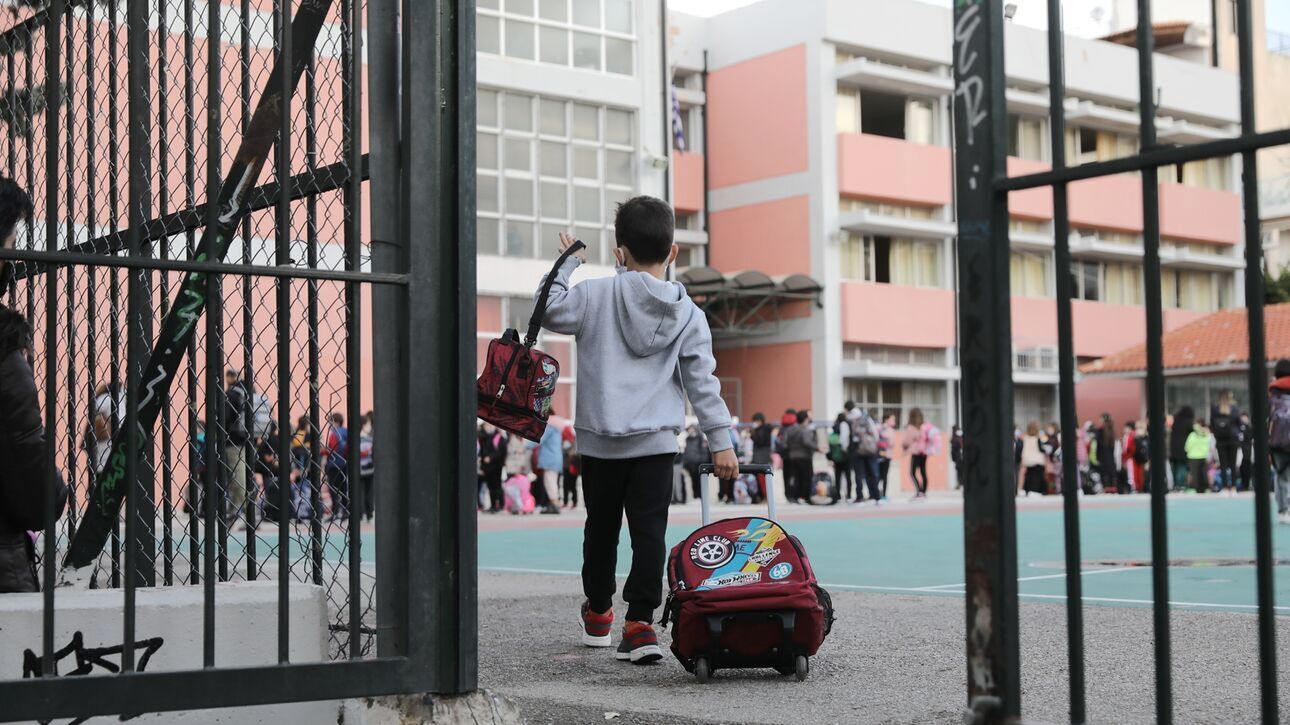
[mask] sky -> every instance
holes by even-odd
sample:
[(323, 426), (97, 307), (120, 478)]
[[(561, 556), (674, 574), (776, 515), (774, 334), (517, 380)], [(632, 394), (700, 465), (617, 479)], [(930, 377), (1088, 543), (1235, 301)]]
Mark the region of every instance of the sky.
[[(1110, 29), (1111, 0), (1064, 0), (1064, 26), (1068, 34), (1086, 37), (1104, 36)], [(668, 0), (670, 8), (693, 15), (709, 16), (751, 3), (758, 0)], [(1046, 2), (1042, 0), (1013, 0), (1019, 6), (1013, 22), (1039, 28), (1047, 28)], [(1290, 34), (1290, 0), (1266, 0), (1267, 27)], [(949, 7), (951, 0), (924, 0), (932, 4)], [(916, 1), (912, 0), (891, 0), (896, 1)]]

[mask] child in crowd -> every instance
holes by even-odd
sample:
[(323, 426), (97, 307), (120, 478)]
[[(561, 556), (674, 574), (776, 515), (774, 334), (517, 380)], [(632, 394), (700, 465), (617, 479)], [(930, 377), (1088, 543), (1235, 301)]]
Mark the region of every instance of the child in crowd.
[(1188, 435), (1185, 446), (1191, 480), (1191, 486), (1197, 493), (1205, 493), (1209, 487), (1209, 478), (1208, 467), (1213, 454), (1213, 448), (1210, 433), (1203, 420), (1198, 420), (1194, 425), (1192, 432)]
[[(655, 662), (663, 656), (651, 623), (661, 601), (666, 548), (665, 534), (672, 491), (672, 463), (677, 450), (677, 435), (683, 427), (687, 395), (711, 450), (717, 479), (735, 479), (739, 469), (730, 434), (731, 417), (720, 393), (707, 320), (679, 283), (663, 280), (679, 249), (673, 242), (674, 220), (670, 205), (661, 200), (640, 195), (619, 205), (614, 218), (618, 275), (569, 285), (570, 275), (585, 260), (582, 252), (572, 256), (556, 271), (543, 322), (548, 331), (576, 336), (579, 383), (575, 426), (582, 463), (583, 495), (587, 516), (584, 532), (582, 579), (586, 599), (581, 607), (582, 643), (596, 647), (610, 647), (617, 550), (622, 519), (625, 511), (633, 550), (631, 569), (622, 593), (627, 603), (626, 620), (616, 658), (637, 663)], [(560, 234), (561, 252), (575, 243), (572, 236)]]

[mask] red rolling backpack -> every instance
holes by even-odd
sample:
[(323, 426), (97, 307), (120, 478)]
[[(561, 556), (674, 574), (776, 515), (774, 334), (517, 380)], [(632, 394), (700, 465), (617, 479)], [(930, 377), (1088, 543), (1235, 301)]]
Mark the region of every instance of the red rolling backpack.
[(772, 668), (803, 681), (809, 671), (809, 658), (815, 654), (830, 631), (834, 617), (830, 594), (819, 585), (801, 542), (775, 522), (770, 465), (741, 465), (740, 473), (765, 474), (770, 517), (731, 518), (711, 523), (706, 494), (707, 478), (714, 468), (709, 464), (700, 467), (704, 524), (672, 549), (666, 568), (670, 590), (661, 624), (671, 623), (672, 651), (688, 672), (694, 673), (700, 682), (706, 682), (717, 668)]

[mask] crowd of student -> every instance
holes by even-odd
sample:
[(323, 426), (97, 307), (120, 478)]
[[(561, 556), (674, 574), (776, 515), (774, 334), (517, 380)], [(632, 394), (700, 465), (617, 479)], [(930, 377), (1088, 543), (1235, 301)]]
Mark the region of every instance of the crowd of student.
[[(734, 418), (728, 435), (740, 464), (771, 464), (774, 477), (782, 481), (782, 500), (792, 504), (833, 504), (845, 501), (853, 505), (880, 505), (887, 500), (887, 484), (896, 452), (908, 457), (907, 475), (916, 500), (925, 499), (928, 488), (927, 458), (941, 454), (941, 432), (914, 407), (902, 428), (894, 412), (879, 420), (851, 401), (831, 424), (814, 421), (810, 410), (787, 409), (778, 421), (771, 422), (759, 411), (746, 423)], [(580, 459), (573, 425), (554, 416), (540, 442), (533, 443), (481, 421), (476, 431), (477, 447), (478, 509), (483, 512), (559, 514), (563, 508), (576, 508), (579, 500)], [(681, 504), (700, 496), (700, 466), (711, 461), (707, 436), (692, 424), (679, 437), (674, 466), (672, 503)], [(717, 501), (727, 503), (761, 503), (765, 498), (767, 480), (763, 474), (749, 474), (730, 479), (715, 480)], [(957, 436), (952, 444), (957, 447), (962, 442)]]
[[(182, 510), (202, 515), (208, 461), (213, 454), (221, 464), (212, 470), (214, 489), (218, 495), (217, 512), (228, 526), (256, 526), (259, 519), (277, 521), (280, 515), (280, 467), (278, 453), (280, 438), (272, 404), (265, 395), (252, 389), (235, 368), (226, 370), (222, 412), (217, 419), (223, 439), (208, 447), (206, 421), (198, 419), (190, 440), (193, 467), (182, 500)], [(349, 520), (351, 488), (349, 479), (350, 433), (343, 414), (334, 411), (316, 426), (306, 414), (298, 417), (290, 438), (290, 471), (287, 518), (305, 521), (317, 515), (331, 521)], [(118, 382), (98, 385), (82, 443), (96, 476), (101, 475), (110, 454), (114, 436), (125, 424), (126, 392)], [(374, 517), (374, 462), (373, 453), (374, 413), (370, 410), (361, 417), (357, 442), (360, 484), (364, 492), (361, 515), (369, 521)]]
[[(1236, 405), (1232, 391), (1223, 391), (1210, 409), (1208, 418), (1198, 417), (1193, 407), (1185, 404), (1166, 419), (1168, 469), (1162, 478), (1169, 491), (1198, 493), (1246, 490), (1252, 486), (1252, 454), (1253, 432), (1249, 417)], [(1075, 432), (1079, 486), (1084, 493), (1149, 493), (1156, 477), (1151, 467), (1148, 432), (1144, 421), (1128, 421), (1118, 428), (1110, 414), (1103, 414), (1096, 424), (1088, 420)], [(1015, 459), (1020, 492), (1025, 495), (1058, 493), (1063, 491), (1061, 431), (1055, 422), (1042, 427), (1036, 421), (1015, 432)]]

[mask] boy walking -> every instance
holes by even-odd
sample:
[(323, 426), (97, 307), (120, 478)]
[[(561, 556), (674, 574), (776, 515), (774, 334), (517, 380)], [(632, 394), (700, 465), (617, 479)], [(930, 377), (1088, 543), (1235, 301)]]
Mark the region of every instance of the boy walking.
[[(619, 273), (613, 278), (587, 280), (571, 288), (568, 279), (585, 257), (579, 252), (556, 272), (544, 318), (544, 328), (576, 337), (579, 380), (575, 426), (582, 463), (583, 494), (587, 515), (584, 532), (582, 643), (596, 647), (610, 647), (617, 550), (622, 519), (626, 513), (633, 551), (631, 569), (622, 592), (628, 610), (616, 658), (642, 664), (663, 657), (652, 624), (654, 611), (661, 604), (666, 545), (664, 537), (672, 491), (672, 465), (684, 419), (686, 394), (707, 438), (719, 480), (736, 478), (738, 465), (728, 431), (732, 422), (716, 377), (710, 330), (702, 313), (678, 283), (664, 281), (664, 273), (679, 251), (673, 242), (674, 221), (671, 207), (657, 198), (638, 196), (619, 205), (615, 221)], [(574, 237), (561, 233), (561, 251), (573, 244)]]

